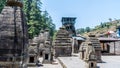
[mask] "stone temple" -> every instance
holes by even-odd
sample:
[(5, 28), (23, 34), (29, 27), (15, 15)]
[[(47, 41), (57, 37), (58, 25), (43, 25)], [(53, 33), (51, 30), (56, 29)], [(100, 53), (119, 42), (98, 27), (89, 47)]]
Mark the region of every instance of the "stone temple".
[(38, 37), (35, 37), (31, 40), (29, 40), (28, 55), (27, 67), (28, 66), (35, 66), (36, 64), (37, 59), (38, 55)]
[[(44, 35), (41, 34), (41, 39), (42, 38), (42, 35), (44, 39), (42, 39), (41, 40), (41, 41), (44, 40), (44, 42), (42, 43), (42, 41), (39, 46), (41, 51), (38, 53), (42, 53), (43, 61), (41, 62), (45, 64), (48, 63), (52, 63), (53, 61), (53, 52), (52, 43), (52, 39), (50, 38), (50, 34), (48, 33), (50, 33), (48, 29), (46, 29), (43, 34)], [(44, 45), (43, 48), (41, 44), (44, 44)]]
[(102, 62), (101, 57), (101, 46), (99, 41), (95, 35), (90, 34), (89, 37), (88, 39), (87, 37), (87, 40), (81, 44), (80, 49), (80, 58), (83, 59), (85, 58), (85, 53), (86, 47), (88, 42), (91, 42), (93, 47), (95, 48), (95, 52), (97, 60), (97, 62)]
[(25, 17), (23, 12), (22, 9), (22, 5), (21, 0), (7, 0), (6, 5), (3, 9), (0, 15), (0, 68), (17, 68), (21, 67), (25, 68), (26, 66), (27, 59), (28, 55), (27, 52), (28, 42), (27, 25), (25, 21)]
[(56, 57), (61, 56), (71, 56), (72, 51), (72, 47), (71, 38), (69, 35), (69, 32), (64, 28), (66, 27), (61, 27), (57, 33), (56, 38), (54, 44), (55, 51), (55, 55)]
[(86, 68), (97, 68), (97, 60), (95, 50), (91, 42), (88, 42), (86, 47), (85, 54), (85, 58), (84, 59), (86, 63)]
[[(29, 40), (30, 44), (30, 45), (28, 49), (29, 55), (28, 62), (28, 66), (35, 66), (37, 61), (41, 62), (45, 64), (48, 64), (49, 62), (49, 64), (53, 62), (53, 54), (52, 41), (50, 37), (49, 30), (47, 29), (43, 30), (45, 31), (41, 30), (39, 34), (39, 35), (35, 37), (30, 41)], [(44, 60), (39, 60), (41, 58)]]

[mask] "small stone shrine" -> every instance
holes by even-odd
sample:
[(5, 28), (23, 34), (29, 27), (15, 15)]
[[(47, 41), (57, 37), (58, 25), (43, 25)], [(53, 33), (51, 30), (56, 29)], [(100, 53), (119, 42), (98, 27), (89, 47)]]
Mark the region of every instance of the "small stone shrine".
[(28, 56), (27, 52), (28, 42), (27, 25), (25, 21), (25, 16), (22, 10), (23, 5), (21, 0), (6, 0), (6, 5), (3, 9), (0, 15), (0, 68), (20, 68), (18, 67), (26, 68), (27, 64), (26, 66)]
[(53, 55), (52, 42), (50, 37), (49, 30), (47, 28), (44, 32), (44, 41), (43, 54), (42, 52), (43, 56), (43, 60), (42, 63), (52, 63), (53, 59)]
[(84, 59), (86, 63), (86, 68), (97, 68), (97, 60), (95, 50), (91, 42), (88, 42), (86, 47), (85, 54), (85, 58)]
[(69, 37), (69, 32), (64, 28), (66, 27), (61, 27), (60, 30), (58, 30), (54, 44), (55, 52), (55, 57), (62, 56), (71, 56), (72, 50), (72, 48), (71, 37)]
[(29, 66), (35, 66), (36, 64), (37, 59), (38, 55), (38, 37), (34, 37), (33, 39), (29, 41), (28, 54), (29, 52), (28, 65)]
[(93, 47), (95, 48), (96, 58), (97, 58), (97, 62), (102, 62), (101, 57), (101, 46), (99, 40), (95, 37), (96, 36), (91, 34), (90, 34), (88, 39), (87, 37), (87, 40), (81, 44), (80, 51), (80, 58), (83, 59), (84, 59), (85, 55), (85, 53), (86, 47), (88, 42), (91, 42)]
[[(39, 36), (34, 37), (33, 41), (34, 40), (32, 43), (34, 46), (31, 47), (33, 48), (34, 47), (33, 51), (34, 50), (35, 51), (33, 55), (34, 55), (34, 57), (36, 60), (37, 61), (44, 63), (52, 63), (53, 59), (53, 54), (52, 41), (49, 34), (49, 30), (47, 29), (44, 30), (46, 31), (41, 30)], [(39, 60), (39, 58), (40, 58), (43, 57), (43, 61)], [(29, 49), (31, 50), (30, 47)], [(31, 53), (30, 52), (30, 54), (31, 54)]]
[(43, 59), (42, 63), (52, 63), (53, 59), (52, 53), (53, 54), (51, 50), (51, 45), (49, 40), (46, 40), (45, 43), (45, 45), (43, 53)]
[(38, 51), (39, 53), (39, 57), (42, 57), (43, 55), (44, 47), (44, 43), (45, 39), (44, 38), (44, 32), (45, 31), (41, 30), (39, 36), (39, 47), (38, 45), (39, 49)]

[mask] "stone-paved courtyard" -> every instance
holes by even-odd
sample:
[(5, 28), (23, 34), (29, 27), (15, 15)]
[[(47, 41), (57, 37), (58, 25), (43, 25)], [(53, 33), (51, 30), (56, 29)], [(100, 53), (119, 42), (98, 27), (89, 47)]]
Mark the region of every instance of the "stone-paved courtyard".
[[(70, 57), (59, 57), (59, 58), (64, 64), (67, 68), (85, 68), (85, 62), (83, 60), (79, 59), (78, 55)], [(103, 63), (98, 63), (97, 66), (99, 68), (120, 68), (120, 56), (102, 56)]]
[[(63, 62), (62, 63), (66, 66), (64, 67), (71, 68), (85, 68), (85, 62), (79, 58), (79, 54), (75, 54), (74, 56), (68, 57), (59, 57), (59, 60)], [(103, 63), (98, 63), (97, 66), (99, 68), (120, 68), (120, 56), (102, 56)], [(63, 67), (57, 59), (55, 60), (59, 63), (57, 64), (43, 64), (43, 66), (37, 67), (27, 67), (30, 68), (63, 68)]]
[[(32, 67), (27, 67), (30, 68), (63, 68), (57, 59), (54, 60), (58, 63), (56, 64), (43, 64), (43, 66), (42, 66), (36, 67), (38, 66)], [(42, 60), (42, 59), (41, 58), (41, 60)]]
[(104, 63), (98, 63), (98, 66), (100, 66), (100, 68), (120, 68), (120, 56), (102, 56), (102, 61), (103, 59)]

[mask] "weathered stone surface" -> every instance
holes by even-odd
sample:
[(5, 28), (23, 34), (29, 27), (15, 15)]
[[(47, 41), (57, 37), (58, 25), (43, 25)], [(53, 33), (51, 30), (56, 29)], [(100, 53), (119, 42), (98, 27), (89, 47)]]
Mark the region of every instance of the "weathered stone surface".
[[(33, 38), (31, 42), (30, 40), (29, 53), (29, 58), (28, 65), (31, 65), (31, 62), (29, 61), (33, 61), (32, 64), (33, 65), (35, 65), (36, 61), (38, 61), (44, 63), (52, 63), (53, 59), (52, 45), (52, 40), (50, 39), (49, 30), (46, 29), (45, 31), (42, 30), (39, 35)], [(38, 60), (40, 59), (38, 58), (43, 57), (43, 61)], [(30, 59), (32, 57), (35, 59)]]
[(84, 59), (86, 63), (86, 68), (97, 68), (97, 59), (96, 55), (95, 50), (92, 43), (90, 42), (89, 41), (86, 47), (85, 56), (85, 58)]
[(71, 38), (70, 39), (69, 34), (67, 30), (65, 30), (65, 27), (61, 27), (56, 36), (55, 43), (54, 41), (55, 54), (56, 57), (61, 56), (71, 56), (72, 51), (72, 47)]
[(85, 55), (85, 52), (88, 41), (89, 43), (90, 41), (95, 49), (96, 56), (97, 58), (97, 62), (101, 62), (101, 48), (99, 40), (94, 36), (96, 35), (89, 35), (89, 39), (88, 37), (87, 40), (81, 44), (80, 51), (80, 58), (83, 59), (84, 59)]
[[(19, 62), (23, 59), (24, 59), (23, 64), (26, 61), (27, 55), (28, 39), (27, 24), (25, 23), (25, 19), (22, 18), (25, 18), (23, 13), (20, 7), (13, 7), (5, 6), (0, 15), (0, 61), (8, 62), (12, 62), (14, 60), (14, 63), (15, 62)], [(15, 60), (13, 59), (18, 59), (20, 60)], [(20, 58), (23, 57), (22, 59)], [(2, 57), (2, 61), (1, 59)]]

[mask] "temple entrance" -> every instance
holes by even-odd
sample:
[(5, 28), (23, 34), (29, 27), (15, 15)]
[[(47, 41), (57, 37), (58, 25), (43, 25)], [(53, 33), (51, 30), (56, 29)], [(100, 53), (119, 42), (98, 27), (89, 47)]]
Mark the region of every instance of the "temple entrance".
[(84, 59), (84, 52), (82, 52), (82, 59)]
[(102, 47), (102, 53), (109, 53), (110, 51), (110, 45), (108, 44), (103, 44)]
[(45, 55), (45, 60), (48, 60), (48, 56), (50, 55), (46, 54)]
[(110, 49), (110, 45), (107, 44), (107, 51), (105, 52), (109, 53)]
[(95, 66), (93, 65), (95, 64), (91, 63), (91, 68)]
[(34, 57), (30, 57), (29, 61), (30, 63), (34, 63)]
[(43, 56), (43, 52), (41, 50), (40, 55), (41, 58)]

